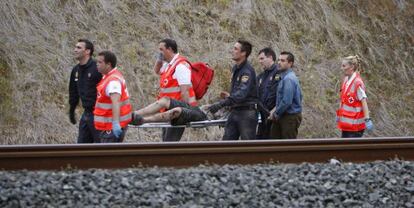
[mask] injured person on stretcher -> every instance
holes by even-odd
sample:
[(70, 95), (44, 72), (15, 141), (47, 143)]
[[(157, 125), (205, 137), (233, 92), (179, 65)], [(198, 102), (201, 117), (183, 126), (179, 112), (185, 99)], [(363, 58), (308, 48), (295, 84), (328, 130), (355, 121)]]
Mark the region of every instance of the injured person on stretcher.
[[(191, 123), (195, 123), (194, 127), (202, 127), (202, 121), (210, 120), (213, 115), (209, 115), (210, 119), (207, 116), (207, 106), (199, 108), (198, 106), (192, 106), (188, 104), (178, 100), (172, 99), (168, 97), (162, 97), (162, 98), (151, 104), (143, 108), (132, 113), (132, 121), (129, 123), (132, 125), (143, 126), (147, 123), (156, 123), (163, 124), (159, 122), (170, 122), (172, 126), (180, 126), (187, 125)], [(163, 109), (166, 110), (163, 112), (159, 112)], [(217, 121), (222, 121), (220, 120), (214, 120)], [(205, 109), (204, 111), (201, 109)]]

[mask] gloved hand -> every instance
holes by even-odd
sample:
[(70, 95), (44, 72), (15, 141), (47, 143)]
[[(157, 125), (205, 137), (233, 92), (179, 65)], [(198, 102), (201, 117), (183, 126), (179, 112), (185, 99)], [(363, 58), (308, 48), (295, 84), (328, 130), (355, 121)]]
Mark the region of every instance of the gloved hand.
[(214, 114), (223, 107), (221, 102), (216, 102), (218, 103), (215, 103), (208, 107), (208, 111), (212, 113), (213, 114)]
[(368, 131), (372, 131), (374, 128), (373, 123), (371, 119), (365, 121), (366, 128)]
[(158, 53), (156, 57), (157, 57), (156, 61), (158, 62), (162, 62), (164, 58), (163, 53), (161, 52), (159, 53)]
[(113, 122), (112, 125), (112, 131), (116, 138), (119, 138), (121, 136), (122, 132), (122, 130), (119, 122), (117, 121), (115, 122)]
[(72, 124), (76, 124), (76, 123), (75, 108), (73, 107), (71, 107), (69, 111), (69, 115), (70, 121)]

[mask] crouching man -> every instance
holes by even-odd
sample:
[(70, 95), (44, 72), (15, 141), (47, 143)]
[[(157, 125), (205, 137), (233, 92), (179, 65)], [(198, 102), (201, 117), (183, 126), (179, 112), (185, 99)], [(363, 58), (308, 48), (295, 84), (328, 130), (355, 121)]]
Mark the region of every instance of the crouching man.
[(116, 67), (117, 60), (115, 54), (109, 51), (103, 51), (98, 54), (97, 63), (97, 69), (104, 76), (97, 86), (97, 98), (94, 111), (94, 123), (95, 127), (98, 131), (98, 138), (100, 143), (113, 142), (122, 142), (126, 133), (128, 124), (131, 120), (131, 110), (132, 108), (129, 99), (129, 95), (124, 78), (120, 72)]
[[(167, 97), (162, 97), (162, 98), (142, 109), (133, 112), (132, 121), (130, 124), (135, 125), (141, 125), (145, 123), (156, 122), (171, 122), (171, 125), (184, 125), (189, 122), (207, 120), (206, 114), (197, 106), (192, 106), (184, 102)], [(166, 111), (160, 113), (160, 109), (166, 109)]]

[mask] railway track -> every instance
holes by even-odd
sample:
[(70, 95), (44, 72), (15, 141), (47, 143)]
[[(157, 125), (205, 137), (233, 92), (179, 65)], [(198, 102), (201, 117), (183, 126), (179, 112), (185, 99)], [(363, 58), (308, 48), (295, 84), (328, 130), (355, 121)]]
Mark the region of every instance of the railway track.
[(43, 145), (0, 145), (0, 170), (56, 170), (68, 168), (84, 169), (95, 168), (128, 168), (140, 166), (179, 167), (196, 166), (200, 164), (252, 164), (272, 162), (290, 163), (313, 162), (325, 162), (332, 158), (347, 162), (362, 162), (393, 159), (414, 160), (414, 137), (390, 137), (386, 138), (331, 139), (268, 140), (203, 142), (146, 143), (136, 144), (131, 143), (113, 144), (91, 144)]

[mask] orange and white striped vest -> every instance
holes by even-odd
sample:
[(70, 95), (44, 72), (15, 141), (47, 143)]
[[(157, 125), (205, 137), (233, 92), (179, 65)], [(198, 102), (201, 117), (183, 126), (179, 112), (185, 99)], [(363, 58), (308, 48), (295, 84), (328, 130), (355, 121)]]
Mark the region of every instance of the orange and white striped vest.
[[(183, 101), (182, 99), (181, 92), (178, 82), (174, 77), (173, 79), (173, 75), (178, 64), (186, 64), (189, 68), (191, 70), (190, 66), (187, 61), (186, 58), (178, 55), (176, 59), (172, 64), (168, 64), (167, 69), (163, 72), (161, 74), (160, 81), (159, 86), (160, 84), (160, 91), (158, 96), (158, 100), (159, 99), (163, 97), (169, 97), (173, 99)], [(188, 93), (189, 95), (189, 104), (192, 106), (197, 106), (198, 104), (196, 100), (195, 93), (192, 86), (191, 86)]]
[(121, 73), (115, 68), (111, 71), (106, 75), (105, 75), (97, 86), (97, 98), (94, 111), (94, 125), (97, 130), (112, 130), (112, 123), (113, 119), (112, 108), (112, 102), (110, 97), (106, 95), (105, 91), (110, 81), (119, 80), (121, 83), (121, 88), (120, 109), (120, 126), (123, 128), (127, 126), (130, 121), (131, 121), (132, 117), (131, 113), (132, 109), (129, 99), (129, 94), (126, 85), (126, 83)]
[(352, 132), (364, 130), (366, 128), (365, 123), (363, 110), (362, 106), (362, 102), (358, 100), (357, 95), (357, 91), (360, 86), (365, 90), (365, 86), (359, 74), (357, 72), (355, 78), (351, 82), (347, 89), (346, 84), (347, 80), (345, 79), (341, 87), (341, 104), (339, 110), (337, 110), (338, 123), (337, 124), (338, 128), (344, 131), (352, 131)]

